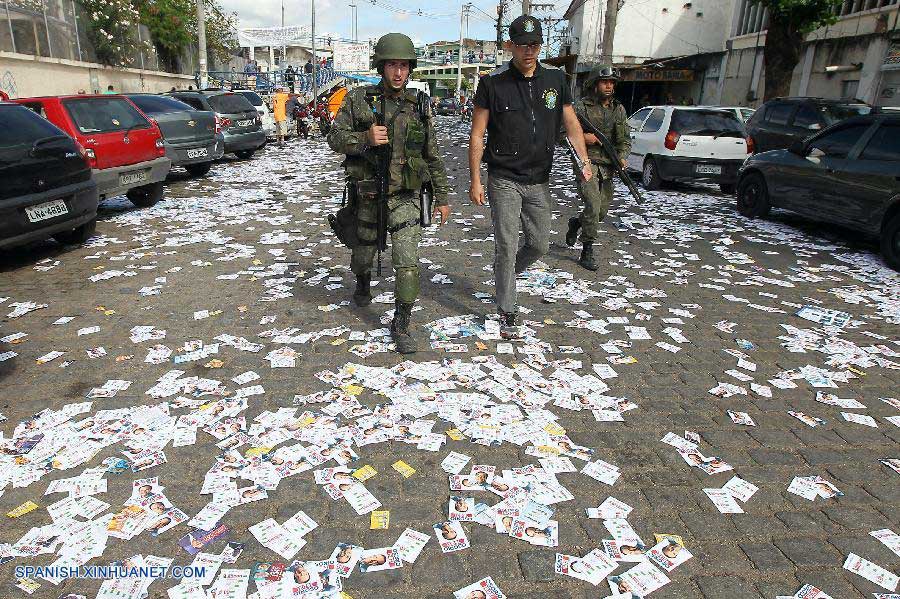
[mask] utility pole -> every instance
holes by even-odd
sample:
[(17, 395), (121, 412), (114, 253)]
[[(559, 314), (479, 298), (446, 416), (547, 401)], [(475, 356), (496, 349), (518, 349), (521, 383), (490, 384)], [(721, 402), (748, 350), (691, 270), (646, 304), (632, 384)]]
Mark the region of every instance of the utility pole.
[(281, 5), (281, 22), (282, 50), (281, 61), (280, 65), (283, 70), (285, 67), (284, 63), (286, 62), (286, 44), (284, 26), (285, 28), (285, 17), (284, 0), (282, 0)]
[(199, 89), (206, 89), (208, 82), (207, 57), (206, 32), (205, 29), (205, 0), (196, 0), (197, 31), (198, 39), (199, 67), (199, 80), (198, 85)]
[(496, 41), (495, 64), (498, 66), (502, 64), (502, 54), (503, 50), (502, 48), (503, 40), (502, 36), (503, 28), (503, 19), (506, 6), (505, 0), (500, 0), (497, 9), (498, 19), (497, 17), (496, 32)]
[(462, 4), (460, 12), (460, 31), (459, 44), (458, 65), (457, 82), (456, 80), (457, 97), (462, 93), (462, 76), (464, 31), (464, 23), (471, 5), (469, 4)]
[(357, 41), (356, 24), (356, 14), (357, 6), (354, 2), (350, 2), (349, 6), (351, 10), (351, 26), (350, 37), (351, 41), (355, 42)]
[(312, 61), (313, 69), (312, 73), (313, 95), (313, 106), (316, 107), (315, 103), (318, 97), (318, 84), (317, 79), (318, 67), (316, 53), (315, 24), (315, 0), (311, 0), (311, 37)]
[(615, 31), (620, 0), (607, 0), (606, 15), (605, 14), (600, 62), (612, 64), (613, 60), (614, 42)]
[(531, 1), (529, 0), (522, 0), (522, 14), (525, 15), (529, 15), (531, 11)]

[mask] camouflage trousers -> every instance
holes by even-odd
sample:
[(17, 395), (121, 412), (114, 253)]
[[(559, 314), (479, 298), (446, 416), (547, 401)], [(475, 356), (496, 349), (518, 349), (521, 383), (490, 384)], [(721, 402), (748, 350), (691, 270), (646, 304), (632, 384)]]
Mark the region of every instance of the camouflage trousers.
[(592, 163), (591, 165), (593, 176), (590, 181), (585, 181), (576, 166), (575, 173), (578, 186), (583, 202), (583, 207), (580, 217), (581, 226), (580, 241), (584, 243), (593, 243), (598, 237), (599, 224), (606, 216), (613, 196), (612, 167), (605, 165), (599, 165)]
[[(402, 303), (413, 303), (419, 295), (419, 286), (418, 247), (422, 237), (420, 222), (420, 200), (417, 192), (402, 192), (389, 196), (387, 204), (387, 227), (391, 240), (391, 261), (395, 274), (395, 298)], [(370, 272), (377, 250), (375, 243), (377, 236), (378, 204), (374, 199), (360, 198), (358, 210), (358, 237), (361, 242), (372, 242), (372, 245), (360, 245), (352, 250), (351, 261), (351, 271), (358, 275)]]

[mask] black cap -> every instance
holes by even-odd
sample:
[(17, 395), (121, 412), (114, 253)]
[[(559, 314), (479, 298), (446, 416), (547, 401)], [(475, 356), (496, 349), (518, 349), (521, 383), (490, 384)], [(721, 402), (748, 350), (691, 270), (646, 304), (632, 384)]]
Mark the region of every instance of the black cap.
[(521, 15), (511, 22), (509, 29), (509, 36), (511, 41), (518, 45), (523, 45), (543, 42), (541, 23), (538, 19), (528, 15)]

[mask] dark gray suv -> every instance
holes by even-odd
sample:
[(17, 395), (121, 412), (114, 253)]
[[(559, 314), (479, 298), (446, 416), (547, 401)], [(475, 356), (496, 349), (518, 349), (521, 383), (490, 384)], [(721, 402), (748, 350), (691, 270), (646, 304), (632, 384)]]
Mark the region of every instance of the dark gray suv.
[(788, 97), (774, 99), (767, 102), (757, 110), (746, 124), (747, 131), (753, 142), (755, 153), (763, 152), (771, 150), (788, 148), (793, 142), (802, 140), (836, 123), (851, 117), (866, 115), (872, 112), (872, 107), (860, 101), (833, 100), (809, 97)]
[(215, 115), (217, 129), (224, 135), (224, 153), (233, 153), (239, 158), (244, 159), (249, 158), (266, 143), (266, 137), (262, 127), (262, 122), (255, 108), (243, 95), (224, 90), (206, 90), (204, 91), (183, 91), (169, 92), (168, 95), (199, 110), (213, 111)]

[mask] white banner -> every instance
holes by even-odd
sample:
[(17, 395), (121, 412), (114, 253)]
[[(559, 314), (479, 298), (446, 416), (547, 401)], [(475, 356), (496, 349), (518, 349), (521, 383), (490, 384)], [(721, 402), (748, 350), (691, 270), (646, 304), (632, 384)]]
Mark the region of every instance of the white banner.
[(334, 64), (334, 70), (341, 72), (368, 72), (370, 69), (370, 52), (368, 43), (349, 43), (335, 42), (333, 46)]

